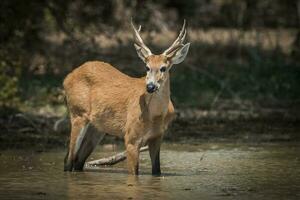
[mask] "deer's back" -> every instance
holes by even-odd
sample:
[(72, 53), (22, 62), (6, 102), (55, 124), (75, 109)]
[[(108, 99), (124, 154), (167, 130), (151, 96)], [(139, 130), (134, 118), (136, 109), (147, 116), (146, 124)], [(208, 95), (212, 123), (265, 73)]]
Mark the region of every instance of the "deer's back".
[[(106, 132), (121, 132), (125, 125), (127, 113), (126, 111), (128, 107), (129, 101), (136, 101), (138, 104), (138, 98), (144, 91), (144, 80), (142, 79), (132, 78), (119, 71), (109, 64), (102, 62), (94, 61), (92, 62), (88, 62), (72, 71), (64, 80), (64, 87), (70, 113), (71, 117), (82, 116), (86, 116), (89, 120), (94, 121), (96, 125), (101, 124), (99, 128)], [(132, 98), (137, 97), (137, 100)]]

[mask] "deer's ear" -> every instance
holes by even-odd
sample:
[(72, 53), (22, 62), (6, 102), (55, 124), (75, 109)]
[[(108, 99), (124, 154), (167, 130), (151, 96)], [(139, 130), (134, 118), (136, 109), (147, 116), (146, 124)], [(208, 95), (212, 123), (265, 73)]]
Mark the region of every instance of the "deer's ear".
[(136, 50), (138, 55), (142, 60), (142, 61), (146, 63), (146, 58), (151, 55), (150, 54), (149, 52), (138, 45), (136, 44), (134, 44)]
[(189, 50), (190, 44), (191, 43), (188, 43), (184, 45), (180, 48), (176, 50), (168, 55), (167, 56), (169, 60), (172, 64), (178, 64), (182, 62), (185, 58)]

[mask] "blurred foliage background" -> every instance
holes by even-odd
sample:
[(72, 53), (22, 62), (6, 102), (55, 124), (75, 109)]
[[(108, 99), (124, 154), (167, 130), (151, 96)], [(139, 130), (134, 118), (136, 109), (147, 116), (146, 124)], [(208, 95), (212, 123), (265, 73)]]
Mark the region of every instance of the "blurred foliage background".
[(76, 67), (89, 60), (101, 60), (109, 62), (125, 73), (134, 76), (141, 76), (145, 74), (143, 64), (137, 56), (132, 44), (132, 38), (129, 24), (131, 16), (137, 24), (142, 24), (142, 36), (154, 52), (159, 52), (168, 47), (175, 38), (185, 18), (188, 23), (188, 39), (192, 44), (186, 61), (172, 70), (172, 98), (177, 108), (222, 109), (250, 110), (258, 108), (291, 109), (299, 108), (300, 90), (300, 0), (294, 0), (187, 0), (183, 1), (177, 0), (105, 0), (101, 1), (91, 0), (51, 0), (43, 1), (1, 0), (0, 5), (0, 99), (1, 116), (12, 112), (21, 111), (44, 114), (60, 115), (65, 112), (62, 99), (62, 82), (65, 75)]

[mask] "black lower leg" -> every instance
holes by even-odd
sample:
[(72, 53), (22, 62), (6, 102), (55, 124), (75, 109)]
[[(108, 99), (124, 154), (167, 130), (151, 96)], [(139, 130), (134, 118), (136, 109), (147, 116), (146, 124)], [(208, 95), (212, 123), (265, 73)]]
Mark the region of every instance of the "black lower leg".
[(85, 160), (83, 161), (81, 161), (75, 160), (74, 165), (74, 171), (83, 171), (84, 163), (85, 165)]
[(161, 174), (160, 165), (160, 152), (158, 151), (155, 157), (152, 161), (152, 175), (159, 175)]
[(90, 139), (89, 141), (86, 134), (86, 137), (82, 143), (82, 144), (76, 155), (74, 162), (74, 170), (77, 171), (83, 171), (84, 166), (87, 159), (92, 152), (94, 148), (97, 145), (93, 144), (92, 143)]

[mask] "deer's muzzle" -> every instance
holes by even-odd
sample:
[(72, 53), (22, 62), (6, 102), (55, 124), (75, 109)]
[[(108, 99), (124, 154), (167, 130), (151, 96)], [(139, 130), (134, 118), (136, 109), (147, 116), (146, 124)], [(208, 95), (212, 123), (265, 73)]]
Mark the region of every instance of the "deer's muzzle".
[(146, 86), (147, 91), (148, 93), (152, 93), (156, 91), (157, 89), (156, 85), (155, 84), (151, 82), (152, 83), (148, 83)]

